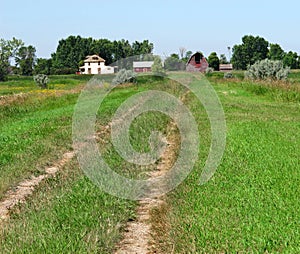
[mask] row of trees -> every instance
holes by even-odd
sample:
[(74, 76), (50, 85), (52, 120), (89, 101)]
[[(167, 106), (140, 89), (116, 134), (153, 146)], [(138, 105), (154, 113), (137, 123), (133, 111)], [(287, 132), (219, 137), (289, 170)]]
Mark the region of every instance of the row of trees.
[[(66, 74), (75, 73), (82, 64), (87, 55), (97, 54), (106, 60), (106, 64), (110, 64), (124, 58), (132, 56), (139, 56), (153, 54), (153, 44), (146, 40), (140, 42), (136, 41), (130, 44), (128, 40), (111, 41), (107, 39), (103, 39), (83, 38), (79, 36), (69, 36), (68, 38), (60, 40), (57, 47), (56, 52), (52, 54), (50, 59), (36, 58), (36, 51), (35, 47), (31, 45), (25, 46), (24, 42), (15, 38), (8, 40), (0, 39), (0, 81), (4, 79), (10, 73), (25, 75), (42, 74)], [(284, 66), (293, 69), (300, 68), (300, 56), (294, 51), (285, 52), (280, 45), (270, 43), (263, 38), (258, 36), (247, 35), (242, 38), (242, 44), (236, 45), (232, 48), (233, 53), (231, 61), (235, 69), (239, 69), (246, 70), (248, 66), (252, 65), (256, 62), (266, 59), (282, 61)], [(184, 47), (180, 47), (179, 54), (175, 53), (166, 58), (164, 64), (165, 69), (169, 71), (178, 70), (184, 70), (186, 63), (192, 54), (192, 51), (187, 51)], [(215, 70), (219, 70), (219, 64), (229, 63), (223, 53), (219, 58), (216, 52), (212, 52), (208, 58), (209, 65)], [(10, 63), (14, 61), (14, 66)]]
[(270, 43), (262, 37), (257, 36), (255, 37), (251, 35), (247, 35), (242, 38), (242, 44), (236, 45), (233, 48), (233, 53), (231, 61), (235, 69), (239, 69), (246, 70), (248, 66), (252, 65), (257, 62), (265, 59), (276, 60), (282, 61), (285, 67), (290, 67), (291, 69), (295, 69), (300, 68), (300, 56), (295, 52), (290, 51), (286, 53), (279, 44), (274, 44)]
[[(97, 54), (106, 60), (106, 64), (110, 64), (124, 58), (132, 56), (152, 54), (154, 45), (147, 40), (141, 41), (143, 42), (136, 41), (130, 44), (128, 40), (111, 41), (106, 39), (83, 38), (79, 36), (69, 36), (68, 38), (60, 40), (57, 47), (56, 52), (52, 54), (50, 59), (36, 58), (36, 49), (32, 45), (26, 46), (23, 41), (15, 38), (8, 40), (0, 39), (0, 81), (5, 80), (6, 76), (11, 73), (23, 75), (44, 74), (68, 74), (75, 73), (82, 64), (86, 56), (89, 55)], [(14, 62), (14, 66), (12, 66), (12, 62)]]
[[(277, 61), (282, 61), (284, 67), (288, 67), (292, 69), (300, 69), (300, 57), (297, 53), (292, 51), (286, 52), (283, 50), (279, 44), (274, 44), (270, 43), (262, 37), (249, 35), (245, 35), (242, 39), (242, 44), (236, 45), (232, 48), (233, 53), (232, 57), (229, 62), (226, 58), (225, 54), (221, 54), (219, 58), (217, 53), (213, 52), (209, 55), (207, 59), (210, 67), (217, 71), (219, 70), (219, 65), (222, 64), (232, 63), (234, 68), (237, 69), (246, 70), (250, 66), (259, 61), (267, 59)], [(166, 58), (165, 63), (165, 68), (170, 71), (175, 70), (184, 70), (186, 62), (193, 52), (187, 51), (183, 48), (179, 49), (180, 54), (172, 54)], [(185, 51), (186, 55), (184, 56)]]
[(70, 36), (66, 39), (60, 40), (56, 52), (51, 55), (51, 60), (42, 59), (38, 60), (37, 64), (40, 69), (40, 73), (48, 74), (44, 72), (56, 74), (64, 74), (73, 73), (78, 70), (78, 67), (82, 66), (86, 56), (95, 54), (99, 55), (106, 60), (106, 64), (108, 65), (124, 58), (137, 55), (141, 55), (152, 54), (154, 45), (147, 40), (141, 41), (143, 42), (136, 41), (130, 44), (128, 40), (111, 41), (107, 39), (103, 39), (83, 38), (79, 36)]

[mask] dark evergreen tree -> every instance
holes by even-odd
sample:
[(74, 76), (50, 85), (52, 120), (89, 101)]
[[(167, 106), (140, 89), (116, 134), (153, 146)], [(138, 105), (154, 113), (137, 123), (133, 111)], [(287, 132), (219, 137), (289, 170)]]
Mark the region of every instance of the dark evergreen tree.
[(208, 59), (209, 67), (213, 68), (216, 71), (220, 70), (219, 69), (220, 60), (219, 59), (216, 52), (213, 52), (209, 55)]

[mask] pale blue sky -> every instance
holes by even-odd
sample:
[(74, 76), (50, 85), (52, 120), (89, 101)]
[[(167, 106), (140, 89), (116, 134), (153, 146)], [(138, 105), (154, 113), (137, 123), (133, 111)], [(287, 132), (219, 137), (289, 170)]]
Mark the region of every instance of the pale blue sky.
[(14, 37), (21, 39), (27, 44), (31, 44), (36, 47), (38, 57), (50, 57), (51, 52), (55, 52), (59, 40), (70, 35), (79, 35), (83, 37), (106, 38), (112, 40), (125, 38), (131, 41), (149, 39), (155, 46), (154, 52), (161, 55), (178, 52), (178, 48), (182, 46), (193, 51), (202, 51), (206, 56), (214, 51), (228, 55), (227, 46), (241, 43), (242, 36), (247, 34), (258, 35), (273, 43), (278, 43), (287, 51), (292, 50), (300, 54), (300, 0), (277, 1), (265, 0), (254, 0), (245, 2), (235, 0), (221, 1), (217, 0), (213, 1), (189, 0), (182, 1), (172, 0), (152, 0), (146, 1), (138, 0), (111, 0), (53, 0), (49, 1), (33, 0), (0, 0), (0, 38), (9, 39)]

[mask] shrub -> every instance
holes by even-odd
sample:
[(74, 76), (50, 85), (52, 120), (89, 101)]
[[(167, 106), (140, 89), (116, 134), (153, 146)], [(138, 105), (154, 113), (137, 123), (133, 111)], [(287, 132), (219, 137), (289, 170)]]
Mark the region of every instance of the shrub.
[(152, 66), (152, 71), (153, 75), (163, 77), (167, 76), (166, 75), (166, 73), (163, 66), (162, 61), (160, 57), (155, 57), (154, 62)]
[(126, 83), (134, 83), (136, 80), (136, 73), (130, 70), (122, 69), (121, 69), (117, 74), (115, 78), (112, 80), (112, 84), (115, 85)]
[(208, 74), (209, 74), (213, 73), (214, 69), (212, 67), (208, 67), (207, 69), (206, 67), (205, 73)]
[(245, 77), (252, 79), (256, 79), (265, 80), (269, 79), (270, 80), (286, 80), (288, 76), (290, 69), (291, 68), (284, 68), (283, 62), (278, 60), (272, 60), (266, 59), (257, 62), (254, 64), (248, 67), (248, 69), (245, 74)]
[(48, 88), (48, 84), (49, 80), (48, 76), (44, 74), (39, 74), (34, 76), (34, 80), (39, 87), (43, 89), (47, 89)]
[(224, 73), (224, 78), (226, 79), (230, 79), (234, 77), (232, 73), (231, 72), (228, 72)]

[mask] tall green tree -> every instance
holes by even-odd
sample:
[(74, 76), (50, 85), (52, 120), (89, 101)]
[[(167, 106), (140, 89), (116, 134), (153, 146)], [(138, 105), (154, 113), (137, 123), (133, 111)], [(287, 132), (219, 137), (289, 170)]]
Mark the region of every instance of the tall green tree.
[(131, 46), (128, 40), (126, 40), (122, 39), (122, 40), (113, 42), (113, 53), (112, 51), (113, 60), (114, 64), (116, 62), (120, 69), (131, 69), (133, 64), (134, 59), (128, 57), (133, 56), (133, 51)]
[(154, 46), (153, 47), (153, 43), (151, 43), (147, 40), (145, 40), (141, 42), (136, 41), (132, 43), (132, 54), (135, 55), (143, 55), (152, 54)]
[(8, 41), (11, 51), (11, 57), (16, 58), (17, 55), (21, 47), (24, 47), (25, 43), (20, 39), (16, 39), (14, 36), (13, 39), (9, 41)]
[(268, 55), (268, 50), (269, 42), (264, 39), (264, 38), (257, 36), (255, 37), (251, 35), (247, 35), (242, 38), (242, 44), (233, 46), (233, 53), (231, 61), (236, 69), (241, 69), (246, 70), (247, 66), (251, 65), (260, 60), (266, 59)]
[(34, 47), (31, 45), (27, 46), (28, 47), (25, 46), (21, 47), (16, 54), (16, 58), (15, 59), (17, 66), (19, 66), (21, 75), (29, 76), (33, 75), (33, 72), (36, 59), (36, 54), (35, 56), (36, 51), (35, 47)]
[(209, 67), (213, 68), (216, 71), (220, 70), (219, 69), (220, 60), (219, 59), (216, 52), (213, 52), (209, 55), (208, 59)]
[(164, 64), (164, 68), (169, 71), (175, 71), (184, 70), (185, 68), (185, 62), (181, 59), (179, 59), (179, 55), (177, 54), (171, 54), (170, 56), (165, 59)]
[(174, 53), (173, 53), (169, 56), (171, 57), (179, 60), (180, 59), (178, 54)]
[[(89, 51), (90, 54), (96, 54), (100, 56), (104, 59), (106, 60), (106, 64), (108, 65), (112, 63), (114, 59), (113, 58), (113, 44), (110, 40), (106, 39), (101, 39), (97, 40), (94, 40), (91, 45), (91, 49)], [(85, 57), (84, 55), (83, 57)]]
[(0, 81), (5, 81), (8, 74), (9, 70), (9, 59), (11, 55), (11, 52), (7, 41), (3, 39), (1, 39), (0, 42)]
[(125, 40), (123, 39), (119, 41), (114, 41), (113, 43), (114, 47), (113, 50), (114, 61), (117, 61), (121, 59), (129, 57), (134, 55), (133, 52), (132, 48), (128, 40)]
[(220, 57), (220, 64), (228, 64), (229, 63), (225, 55), (226, 54), (221, 54)]
[(298, 56), (296, 52), (289, 51), (287, 54), (286, 53), (283, 59), (283, 63), (285, 67), (287, 67), (285, 66), (292, 68), (290, 69), (295, 69), (299, 68), (298, 63)]
[(67, 74), (70, 73), (74, 73), (79, 68), (78, 63), (82, 60), (88, 55), (91, 54), (91, 50), (93, 42), (93, 38), (83, 38), (79, 36), (69, 36), (68, 38), (60, 40), (57, 47), (56, 52), (52, 54), (53, 64), (52, 68), (54, 73), (63, 73)]
[(0, 39), (0, 81), (4, 81), (9, 73), (10, 71), (10, 59), (16, 56), (16, 52), (18, 52), (19, 48), (23, 46), (24, 46), (24, 42), (21, 40), (17, 39), (13, 37), (13, 39), (11, 40)]
[(182, 61), (186, 63), (187, 63), (187, 62), (193, 54), (193, 52), (189, 50), (186, 52), (184, 59), (183, 57), (182, 60)]
[(280, 60), (282, 61), (285, 55), (285, 52), (284, 51), (279, 44), (270, 44), (270, 50), (269, 48), (268, 58), (271, 60)]
[(158, 55), (156, 58), (155, 56), (154, 62), (152, 66), (152, 73), (155, 75), (160, 76), (164, 76), (166, 75), (165, 71), (163, 67), (161, 58)]
[(36, 62), (36, 64), (34, 68), (34, 72), (35, 74), (39, 74), (50, 75), (51, 73), (52, 63), (52, 59), (50, 59), (38, 58)]

